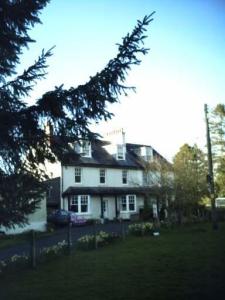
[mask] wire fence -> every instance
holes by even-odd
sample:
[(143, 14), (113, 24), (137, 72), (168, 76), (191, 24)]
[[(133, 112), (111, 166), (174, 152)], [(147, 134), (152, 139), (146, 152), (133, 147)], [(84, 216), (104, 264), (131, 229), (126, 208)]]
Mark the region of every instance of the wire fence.
[(50, 258), (56, 258), (62, 255), (70, 255), (77, 248), (79, 239), (85, 236), (92, 237), (94, 242), (94, 249), (96, 249), (102, 245), (102, 240), (106, 237), (118, 237), (124, 240), (128, 232), (128, 226), (130, 222), (120, 221), (120, 222), (104, 224), (97, 224), (93, 221), (93, 225), (78, 227), (73, 227), (70, 222), (67, 227), (63, 228), (48, 236), (40, 238), (37, 232), (31, 230), (28, 236), (28, 242), (22, 245), (16, 245), (7, 249), (0, 250), (0, 274), (5, 271), (23, 267), (35, 269), (37, 268), (38, 264), (45, 262)]

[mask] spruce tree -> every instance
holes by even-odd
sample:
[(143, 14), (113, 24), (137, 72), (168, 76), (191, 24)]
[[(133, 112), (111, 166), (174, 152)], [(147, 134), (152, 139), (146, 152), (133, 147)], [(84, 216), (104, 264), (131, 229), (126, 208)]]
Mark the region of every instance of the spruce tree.
[[(53, 51), (42, 52), (36, 61), (21, 74), (16, 74), (16, 68), (19, 63), (19, 58), (24, 47), (28, 47), (29, 43), (34, 42), (28, 34), (28, 30), (36, 24), (40, 23), (39, 14), (49, 0), (2, 0), (0, 4), (0, 130), (0, 224), (10, 228), (16, 224), (22, 225), (27, 222), (27, 214), (33, 212), (38, 206), (43, 190), (42, 181), (47, 178), (43, 167), (47, 160), (51, 162), (62, 159), (68, 148), (68, 143), (76, 141), (83, 137), (90, 139), (96, 138), (96, 134), (90, 131), (89, 126), (90, 122), (110, 119), (112, 115), (107, 108), (107, 104), (117, 102), (120, 95), (125, 94), (134, 87), (128, 87), (124, 84), (127, 74), (132, 65), (137, 65), (141, 62), (139, 56), (148, 52), (143, 43), (145, 36), (146, 27), (152, 20), (152, 14), (139, 21), (132, 32), (122, 39), (122, 43), (118, 45), (118, 55), (109, 61), (105, 68), (94, 76), (85, 84), (65, 89), (62, 85), (44, 94), (32, 105), (26, 104), (26, 99), (35, 83), (46, 75), (47, 59)], [(47, 133), (44, 127), (46, 123), (52, 124), (54, 138)]]

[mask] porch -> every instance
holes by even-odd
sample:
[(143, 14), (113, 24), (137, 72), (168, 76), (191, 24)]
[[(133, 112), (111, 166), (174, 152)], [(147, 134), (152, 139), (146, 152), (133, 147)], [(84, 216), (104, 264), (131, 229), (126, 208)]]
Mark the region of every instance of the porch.
[(144, 205), (144, 197), (146, 193), (152, 191), (150, 188), (136, 187), (69, 187), (62, 195), (63, 198), (62, 207), (64, 209), (73, 211), (79, 215), (81, 215), (88, 219), (94, 218), (95, 219), (107, 219), (111, 220), (122, 219), (130, 219), (135, 216), (139, 215), (139, 211)]

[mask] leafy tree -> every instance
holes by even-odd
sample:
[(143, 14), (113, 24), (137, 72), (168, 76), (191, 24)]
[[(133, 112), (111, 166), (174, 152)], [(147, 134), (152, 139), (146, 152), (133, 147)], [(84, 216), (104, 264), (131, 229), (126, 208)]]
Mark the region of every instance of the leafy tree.
[[(68, 142), (73, 142), (84, 136), (90, 139), (95, 138), (96, 134), (90, 131), (89, 126), (90, 122), (109, 119), (113, 116), (107, 109), (107, 104), (117, 102), (120, 95), (125, 94), (134, 87), (128, 87), (124, 85), (127, 73), (131, 68), (131, 66), (140, 64), (139, 54), (146, 54), (149, 50), (142, 45), (145, 37), (146, 26), (152, 21), (152, 15), (144, 17), (143, 21), (138, 21), (132, 33), (127, 35), (118, 46), (118, 55), (109, 61), (105, 68), (94, 76), (85, 84), (74, 88), (64, 89), (62, 85), (46, 93), (36, 101), (34, 105), (30, 106), (24, 101), (38, 80), (45, 77), (47, 65), (47, 58), (52, 55), (52, 51), (42, 52), (39, 58), (21, 74), (16, 74), (16, 68), (19, 63), (19, 57), (22, 52), (23, 47), (28, 47), (29, 43), (33, 41), (28, 34), (28, 29), (40, 22), (39, 14), (49, 0), (2, 0), (0, 4), (0, 129), (0, 225), (10, 227), (16, 224), (24, 224), (27, 220), (26, 215), (34, 211), (38, 206), (40, 194), (42, 190), (41, 181), (46, 178), (44, 167), (46, 160), (53, 162), (60, 160), (68, 149)], [(48, 121), (53, 127), (53, 133), (57, 138), (53, 138), (45, 131), (44, 126)]]
[[(172, 166), (169, 162), (159, 155), (155, 155), (154, 160), (151, 159), (143, 163), (144, 169), (144, 174), (145, 186), (150, 187), (155, 189), (157, 196), (157, 206), (160, 214), (164, 214), (165, 210), (168, 212), (171, 200), (173, 197), (173, 189), (174, 181), (173, 170)], [(150, 194), (146, 194), (146, 201), (150, 198)], [(160, 216), (163, 218), (166, 216)]]
[(203, 196), (208, 194), (206, 178), (207, 174), (207, 166), (205, 156), (203, 152), (195, 145), (190, 147), (188, 144), (184, 144), (175, 156), (173, 161), (175, 181), (175, 205), (178, 211), (178, 215), (180, 223), (183, 215), (189, 215), (193, 213), (198, 207), (199, 202)]
[(211, 114), (210, 123), (210, 127), (212, 142), (213, 140), (214, 151), (217, 156), (221, 156), (224, 155), (225, 151), (225, 105), (223, 104), (218, 104), (213, 110)]
[(210, 127), (212, 142), (213, 154), (215, 177), (215, 181), (216, 193), (220, 195), (221, 196), (225, 196), (225, 188), (224, 184), (225, 180), (225, 105), (223, 104), (218, 104), (213, 110), (211, 115), (210, 122)]

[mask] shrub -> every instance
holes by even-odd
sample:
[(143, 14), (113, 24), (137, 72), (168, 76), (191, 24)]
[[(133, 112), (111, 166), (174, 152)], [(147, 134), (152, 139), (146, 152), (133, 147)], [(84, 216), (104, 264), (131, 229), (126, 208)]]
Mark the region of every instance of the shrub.
[(90, 250), (94, 249), (98, 247), (102, 247), (113, 242), (114, 241), (119, 238), (119, 235), (118, 235), (114, 233), (110, 233), (110, 234), (103, 231), (101, 231), (97, 234), (95, 235), (86, 235), (78, 239), (77, 243), (78, 249), (85, 250)]
[(148, 222), (146, 223), (139, 223), (133, 224), (128, 226), (128, 232), (132, 235), (138, 236), (142, 236), (152, 234), (153, 224)]
[(61, 241), (63, 242), (58, 242), (57, 244), (50, 247), (46, 247), (41, 249), (40, 252), (40, 256), (41, 260), (50, 259), (60, 255), (64, 253), (67, 248), (67, 244), (65, 240)]
[(3, 260), (1, 260), (0, 263), (0, 274), (3, 273), (3, 272), (7, 266), (7, 263)]
[(79, 249), (86, 250), (94, 249), (95, 247), (95, 239), (94, 235), (87, 235), (83, 236), (77, 240), (77, 245)]
[(26, 268), (28, 265), (29, 257), (24, 254), (22, 255), (18, 255), (16, 254), (6, 260), (1, 260), (0, 263), (0, 274), (2, 274), (8, 271), (14, 271), (18, 269)]

